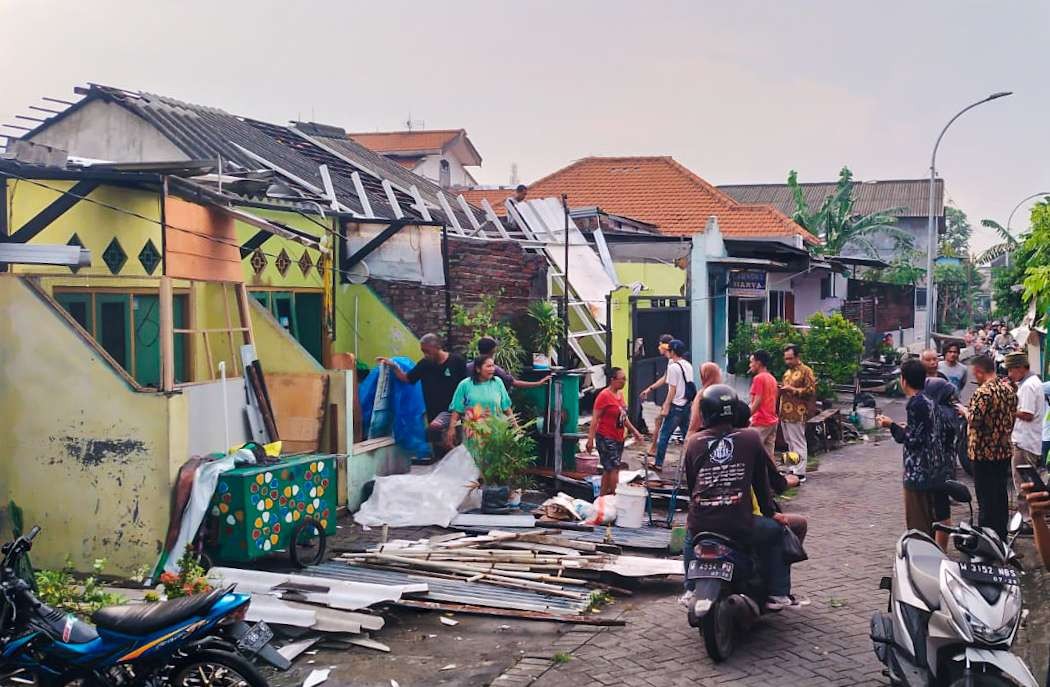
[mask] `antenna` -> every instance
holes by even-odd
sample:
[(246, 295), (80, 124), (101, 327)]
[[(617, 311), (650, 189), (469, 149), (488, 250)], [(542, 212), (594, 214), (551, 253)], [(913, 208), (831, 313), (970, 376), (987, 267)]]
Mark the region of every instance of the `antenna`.
[(515, 187), (520, 183), (519, 180), (518, 165), (516, 162), (512, 162), (510, 168), (510, 186)]
[(425, 122), (422, 120), (413, 120), (412, 117), (411, 112), (409, 112), (408, 116), (404, 123), (405, 126), (408, 131), (420, 130), (425, 128)]

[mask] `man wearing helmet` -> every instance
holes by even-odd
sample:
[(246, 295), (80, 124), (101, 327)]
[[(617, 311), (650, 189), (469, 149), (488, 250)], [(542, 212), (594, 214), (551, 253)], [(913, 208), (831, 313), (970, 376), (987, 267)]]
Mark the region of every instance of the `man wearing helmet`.
[[(783, 554), (783, 516), (776, 512), (765, 462), (769, 460), (758, 432), (749, 428), (733, 428), (739, 402), (736, 392), (727, 385), (717, 384), (704, 388), (699, 406), (705, 428), (688, 440), (685, 457), (686, 478), (690, 497), (687, 542), (700, 532), (715, 532), (752, 547), (759, 558), (763, 579), (767, 586), (767, 609), (775, 612), (794, 604), (790, 594), (790, 573)], [(683, 556), (687, 570), (694, 553), (691, 546), (686, 546)], [(687, 579), (687, 591), (682, 603), (690, 603), (691, 588)]]

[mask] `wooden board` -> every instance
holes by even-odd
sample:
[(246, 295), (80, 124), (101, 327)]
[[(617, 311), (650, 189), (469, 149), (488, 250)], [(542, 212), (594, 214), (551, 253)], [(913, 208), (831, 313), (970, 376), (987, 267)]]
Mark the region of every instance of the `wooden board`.
[(278, 433), (282, 440), (284, 453), (294, 453), (320, 450), (324, 412), (327, 400), (328, 377), (323, 374), (289, 374), (267, 373), (266, 379), (277, 425)]

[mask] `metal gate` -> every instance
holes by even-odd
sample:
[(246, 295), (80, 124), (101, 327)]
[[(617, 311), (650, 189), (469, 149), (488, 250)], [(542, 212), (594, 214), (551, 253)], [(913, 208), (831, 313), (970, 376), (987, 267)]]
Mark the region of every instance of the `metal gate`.
[[(659, 352), (658, 346), (660, 335), (669, 334), (682, 341), (690, 348), (690, 312), (687, 299), (682, 296), (633, 296), (629, 298), (631, 314), (631, 327), (629, 385), (629, 412), (632, 420), (642, 424), (640, 392), (661, 377), (666, 373), (667, 361)], [(653, 393), (652, 400), (659, 405), (665, 400), (666, 386)]]

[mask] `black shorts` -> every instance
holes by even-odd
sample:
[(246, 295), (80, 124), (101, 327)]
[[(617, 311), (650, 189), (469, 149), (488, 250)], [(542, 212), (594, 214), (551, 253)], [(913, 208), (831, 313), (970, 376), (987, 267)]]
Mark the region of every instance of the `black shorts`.
[(595, 437), (595, 445), (599, 455), (600, 464), (604, 470), (614, 470), (619, 468), (621, 461), (624, 448), (624, 443), (598, 435)]

